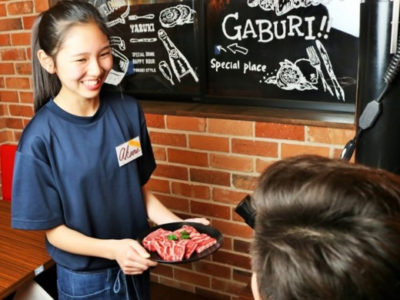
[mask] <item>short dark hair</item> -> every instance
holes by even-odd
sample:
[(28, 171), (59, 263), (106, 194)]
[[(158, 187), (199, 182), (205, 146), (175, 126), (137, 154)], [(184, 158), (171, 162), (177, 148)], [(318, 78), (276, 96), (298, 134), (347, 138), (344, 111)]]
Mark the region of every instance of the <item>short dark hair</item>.
[(261, 176), (254, 195), (254, 200), (257, 212), (254, 240), (252, 244), (252, 267), (257, 276), (258, 287), (263, 298), (269, 299), (397, 299), (400, 294), (400, 181), (399, 177), (386, 171), (317, 156), (306, 155), (285, 159), (272, 164)]

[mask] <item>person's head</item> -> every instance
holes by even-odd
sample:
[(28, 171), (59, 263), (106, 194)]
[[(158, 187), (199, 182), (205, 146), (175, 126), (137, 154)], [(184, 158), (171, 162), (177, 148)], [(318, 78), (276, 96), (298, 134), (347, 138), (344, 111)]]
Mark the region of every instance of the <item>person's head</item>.
[(254, 195), (254, 200), (257, 212), (254, 239), (252, 246), (253, 289), (256, 299), (271, 300), (294, 299), (397, 299), (400, 292), (400, 180), (398, 176), (385, 171), (315, 156), (299, 156), (279, 161), (270, 166), (261, 176)]
[(109, 33), (102, 17), (97, 9), (86, 1), (67, 0), (59, 2), (48, 10), (40, 14), (34, 25), (32, 33), (32, 52), (34, 95), (34, 107), (37, 112), (50, 98), (54, 98), (65, 87), (66, 96), (74, 96), (88, 98), (97, 96), (100, 88), (112, 66), (112, 57), (109, 42)]

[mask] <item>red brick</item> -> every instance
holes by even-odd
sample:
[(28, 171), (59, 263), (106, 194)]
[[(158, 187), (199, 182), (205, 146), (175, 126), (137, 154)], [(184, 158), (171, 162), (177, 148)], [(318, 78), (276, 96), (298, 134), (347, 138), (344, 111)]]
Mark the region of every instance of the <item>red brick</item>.
[(30, 46), (29, 48), (26, 48), (26, 56), (28, 61), (31, 61), (32, 59), (32, 55), (30, 54), (32, 54)]
[(250, 243), (249, 241), (245, 241), (236, 239), (234, 239), (233, 244), (233, 249), (235, 252), (239, 252), (247, 254), (251, 253), (250, 252)]
[(232, 152), (250, 155), (256, 155), (268, 157), (277, 157), (278, 153), (278, 144), (274, 142), (255, 141), (251, 140), (239, 139), (232, 139)]
[(7, 74), (5, 75), (15, 74), (14, 65), (13, 63), (0, 63), (0, 74)]
[(238, 281), (248, 283), (250, 282), (252, 274), (252, 272), (247, 272), (242, 270), (234, 269), (233, 270), (233, 274), (232, 278), (236, 281)]
[(251, 158), (242, 157), (230, 155), (214, 154), (210, 154), (210, 166), (216, 168), (223, 169), (240, 171), (247, 172), (252, 172), (253, 170), (253, 159)]
[(169, 149), (167, 150), (168, 156), (168, 161), (176, 163), (180, 163), (190, 165), (197, 166), (201, 166), (205, 167), (208, 166), (208, 157), (207, 153), (203, 153), (199, 152), (182, 150), (174, 149)]
[(225, 134), (229, 135), (242, 136), (246, 136), (253, 137), (253, 122), (245, 121), (232, 120), (218, 119), (208, 119), (208, 132), (213, 133)]
[(154, 274), (156, 274), (168, 277), (173, 277), (173, 271), (172, 267), (166, 265), (160, 264), (156, 267), (157, 268), (152, 269), (151, 273)]
[(0, 17), (5, 17), (7, 15), (6, 6), (4, 3), (0, 3)]
[(247, 256), (237, 254), (229, 252), (227, 252), (223, 250), (221, 250), (214, 252), (215, 253), (211, 256), (213, 257), (213, 261), (218, 262), (237, 267), (250, 270), (251, 268), (251, 261), (249, 257)]
[(0, 132), (0, 143), (4, 143), (5, 142), (10, 143), (8, 142), (14, 141), (13, 134), (14, 133), (10, 130), (3, 130), (1, 131)]
[(23, 16), (22, 20), (23, 24), (23, 28), (27, 30), (28, 30), (32, 29), (35, 19), (36, 21), (37, 16)]
[(7, 10), (9, 15), (18, 15), (29, 14), (33, 12), (33, 5), (32, 1), (18, 1), (20, 2), (10, 3), (7, 6)]
[(18, 46), (25, 45), (25, 46), (30, 45), (30, 33), (13, 33), (15, 34), (11, 34), (12, 43), (14, 46)]
[(154, 176), (158, 176), (172, 178), (176, 179), (187, 180), (188, 178), (188, 170), (186, 167), (182, 167), (169, 165), (158, 164), (156, 169), (154, 173), (153, 174)]
[(226, 219), (230, 219), (230, 207), (227, 206), (214, 204), (195, 201), (192, 200), (190, 203), (191, 211), (192, 213), (204, 216), (205, 217), (212, 217)]
[(175, 269), (174, 273), (175, 275), (175, 279), (181, 281), (186, 282), (205, 287), (210, 287), (210, 277), (198, 274), (198, 273), (193, 272), (179, 269)]
[(304, 141), (305, 137), (305, 131), (304, 126), (298, 125), (283, 124), (271, 123), (256, 123), (256, 137), (272, 138), (276, 139), (295, 140)]
[(204, 150), (215, 151), (228, 152), (229, 150), (229, 138), (223, 137), (208, 136), (198, 135), (189, 135), (189, 147), (193, 149), (199, 149)]
[(30, 117), (32, 117), (34, 113), (33, 110), (32, 106), (22, 105), (11, 105), (9, 106), (10, 114), (11, 116)]
[(41, 12), (47, 10), (49, 7), (49, 2), (51, 1), (35, 0), (34, 1), (35, 7), (35, 11), (37, 12)]
[(10, 89), (30, 89), (30, 83), (29, 78), (17, 77), (19, 78), (9, 77), (11, 78), (6, 78), (6, 87)]
[(212, 225), (216, 227), (218, 229), (225, 235), (232, 236), (232, 237), (251, 238), (253, 234), (253, 230), (245, 223), (237, 223), (221, 220), (212, 220)]
[(268, 160), (256, 159), (256, 171), (257, 173), (261, 173), (273, 163), (277, 160)]
[(199, 261), (195, 263), (194, 262), (194, 267), (195, 271), (207, 274), (218, 277), (226, 278), (230, 278), (231, 270), (231, 268), (229, 267), (213, 263), (214, 262), (209, 262), (202, 260)]
[(3, 18), (0, 23), (0, 32), (11, 31), (17, 30), (21, 30), (22, 28), (22, 23), (20, 18)]
[(311, 142), (322, 143), (337, 145), (344, 145), (351, 139), (352, 139), (355, 133), (353, 129), (341, 129), (335, 128), (315, 127), (308, 127), (307, 130), (308, 136), (307, 141)]
[(179, 182), (172, 182), (172, 193), (178, 195), (193, 198), (202, 199), (206, 200), (210, 199), (210, 189), (208, 186), (200, 185), (190, 184)]
[(26, 55), (25, 50), (20, 48), (15, 48), (17, 49), (5, 49), (0, 52), (1, 58), (1, 60), (6, 61), (8, 60), (13, 61), (17, 61), (26, 60)]
[(170, 193), (169, 182), (170, 181), (159, 179), (151, 178), (146, 185), (151, 191), (166, 193)]
[(167, 159), (166, 152), (165, 148), (161, 147), (154, 147), (153, 145), (153, 152), (154, 156), (157, 161), (157, 162), (162, 161), (166, 161)]
[(230, 174), (226, 172), (208, 170), (198, 169), (190, 169), (190, 180), (193, 181), (205, 183), (213, 184), (217, 185), (230, 186)]
[(223, 244), (221, 248), (222, 249), (228, 250), (231, 251), (233, 250), (233, 245), (232, 238), (227, 236), (224, 236), (224, 239)]
[(314, 146), (310, 145), (288, 144), (282, 144), (281, 147), (281, 154), (282, 158), (299, 155), (304, 154), (312, 154), (319, 155), (327, 157), (329, 157), (329, 155), (330, 149), (326, 147)]
[(0, 46), (7, 46), (11, 45), (11, 39), (9, 34), (0, 34)]
[(150, 131), (150, 136), (152, 144), (167, 145), (181, 147), (186, 147), (186, 136), (183, 134), (176, 134), (172, 133), (158, 132)]
[(164, 115), (152, 114), (145, 114), (146, 122), (146, 123), (148, 127), (161, 128), (165, 128)]
[(0, 91), (0, 101), (3, 102), (18, 102), (18, 93), (15, 91), (10, 91), (2, 90), (4, 91)]
[(189, 117), (175, 116), (167, 116), (167, 127), (170, 129), (182, 130), (191, 131), (195, 131), (204, 132), (206, 129), (206, 122), (204, 118)]
[(18, 118), (7, 118), (5, 119), (6, 123), (6, 127), (12, 129), (23, 129), (24, 127), (22, 120)]
[(0, 77), (0, 88), (5, 88), (5, 81), (4, 77)]
[(225, 189), (219, 188), (213, 188), (212, 198), (214, 201), (231, 204), (237, 205), (247, 194), (248, 193)]
[(16, 63), (16, 69), (18, 74), (23, 75), (31, 75), (32, 73), (32, 68), (30, 63)]
[(233, 186), (239, 189), (243, 189), (253, 191), (255, 188), (258, 181), (258, 176), (250, 176), (240, 175), (234, 174), (232, 177), (232, 182)]
[(216, 278), (212, 278), (212, 288), (221, 292), (224, 292), (236, 295), (242, 294), (247, 285), (247, 283), (242, 283), (225, 280), (220, 279)]
[(157, 193), (154, 193), (154, 194), (164, 205), (170, 209), (174, 210), (178, 210), (182, 212), (189, 212), (189, 200), (185, 199), (162, 195)]
[(33, 93), (31, 92), (27, 92), (19, 91), (20, 102), (25, 103), (29, 104), (28, 103), (33, 105)]

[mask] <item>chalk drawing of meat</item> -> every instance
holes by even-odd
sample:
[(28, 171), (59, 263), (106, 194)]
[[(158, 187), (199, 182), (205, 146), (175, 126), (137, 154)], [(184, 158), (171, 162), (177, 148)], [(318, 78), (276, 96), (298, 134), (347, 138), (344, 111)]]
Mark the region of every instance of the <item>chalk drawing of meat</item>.
[(179, 25), (189, 24), (194, 22), (194, 18), (196, 14), (195, 10), (191, 9), (188, 5), (179, 4), (179, 5), (167, 8), (161, 11), (159, 16), (159, 20), (162, 26), (166, 28), (171, 28), (176, 26)]
[[(121, 24), (125, 24), (125, 20), (128, 16), (130, 12), (130, 7), (129, 2), (128, 4), (126, 0), (90, 0), (89, 3), (93, 4), (99, 11), (102, 15), (104, 17), (107, 19), (106, 24), (107, 27), (111, 27), (120, 23)], [(120, 10), (123, 12), (117, 14), (118, 16), (114, 19), (109, 19), (109, 16), (113, 14), (115, 11), (119, 11)]]
[(301, 91), (308, 90), (317, 90), (318, 88), (309, 81), (306, 78), (298, 66), (294, 63), (286, 59), (284, 61), (279, 63), (280, 67), (275, 76), (271, 76), (265, 79), (265, 83), (269, 84), (273, 84), (284, 90), (297, 90)]
[(259, 6), (262, 10), (269, 11), (274, 11), (279, 16), (283, 15), (289, 12), (294, 9), (302, 7), (308, 7), (312, 5), (315, 6), (320, 5), (324, 0), (247, 0), (247, 5), (250, 7), (255, 7)]

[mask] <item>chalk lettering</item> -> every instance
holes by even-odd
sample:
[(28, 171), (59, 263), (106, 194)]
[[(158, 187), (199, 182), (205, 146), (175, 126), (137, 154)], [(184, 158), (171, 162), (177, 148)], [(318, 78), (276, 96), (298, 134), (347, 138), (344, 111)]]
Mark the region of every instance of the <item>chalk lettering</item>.
[(238, 12), (227, 14), (224, 18), (221, 24), (223, 34), (227, 39), (237, 41), (245, 40), (250, 38), (255, 39), (261, 43), (268, 43), (276, 39), (281, 40), (290, 37), (303, 37), (307, 40), (315, 40), (316, 37), (313, 31), (314, 24), (317, 19), (313, 16), (304, 18), (293, 15), (288, 15), (284, 18), (273, 22), (267, 19), (245, 19), (241, 20)]
[(214, 58), (212, 59), (211, 60), (211, 67), (213, 70), (214, 68), (217, 73), (220, 69), (225, 70), (236, 70), (240, 69), (240, 61), (238, 60), (234, 62), (230, 61), (218, 61), (218, 60)]

